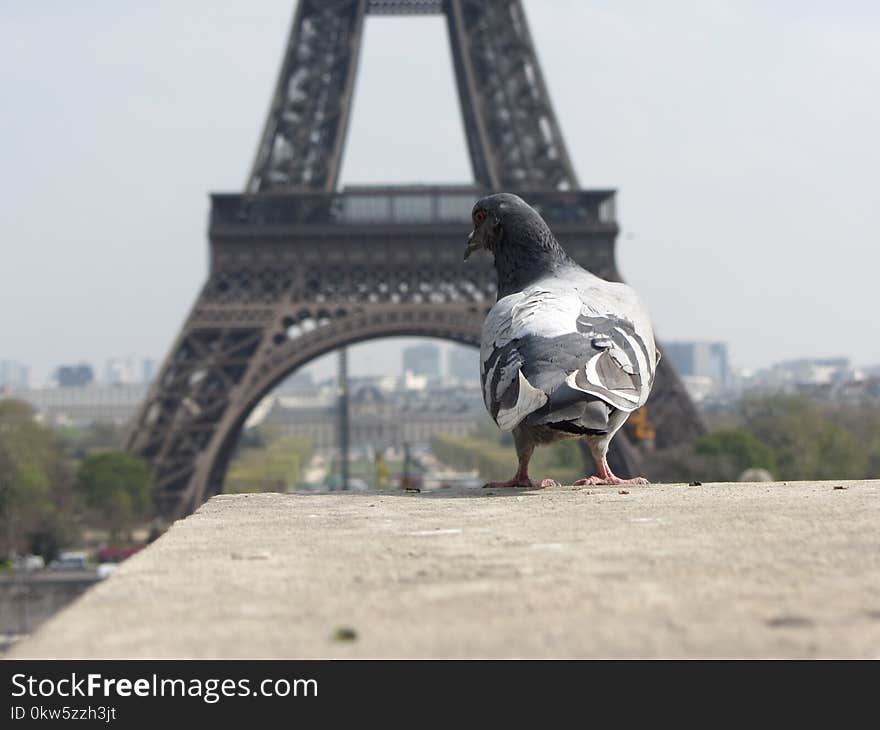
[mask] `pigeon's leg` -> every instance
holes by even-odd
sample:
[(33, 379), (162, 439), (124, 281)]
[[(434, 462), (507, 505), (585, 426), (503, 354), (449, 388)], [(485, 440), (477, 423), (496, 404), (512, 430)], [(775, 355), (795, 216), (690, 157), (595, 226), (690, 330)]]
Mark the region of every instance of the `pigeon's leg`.
[(518, 427), (512, 430), (519, 463), (518, 470), (512, 479), (505, 481), (487, 482), (483, 488), (509, 488), (513, 487), (526, 488), (540, 488), (550, 486), (559, 486), (553, 479), (544, 479), (539, 483), (531, 480), (528, 474), (528, 465), (535, 448), (535, 441), (522, 429)]
[(632, 479), (623, 479), (614, 475), (607, 461), (607, 454), (610, 438), (606, 437), (599, 438), (587, 436), (586, 440), (597, 466), (597, 475), (583, 478), (574, 482), (574, 486), (593, 485), (645, 485), (650, 483), (643, 477), (636, 477)]

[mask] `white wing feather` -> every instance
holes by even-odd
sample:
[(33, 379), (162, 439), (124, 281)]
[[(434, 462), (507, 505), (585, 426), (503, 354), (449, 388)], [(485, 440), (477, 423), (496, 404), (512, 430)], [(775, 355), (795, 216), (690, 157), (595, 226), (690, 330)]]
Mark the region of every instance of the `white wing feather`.
[[(602, 398), (621, 410), (631, 411), (644, 404), (650, 392), (658, 358), (651, 325), (645, 309), (635, 292), (626, 285), (602, 280), (581, 269), (572, 269), (559, 275), (540, 280), (522, 291), (503, 298), (496, 303), (485, 320), (480, 358), (484, 402), (501, 429), (510, 430), (547, 401), (549, 394), (531, 384), (522, 371), (523, 357), (516, 349), (516, 343), (531, 336), (553, 339), (579, 333), (592, 342), (591, 354), (563, 379), (572, 388)], [(640, 387), (611, 387), (599, 370), (610, 366), (636, 379)], [(503, 396), (515, 383), (518, 387), (516, 404), (509, 408), (500, 407)]]

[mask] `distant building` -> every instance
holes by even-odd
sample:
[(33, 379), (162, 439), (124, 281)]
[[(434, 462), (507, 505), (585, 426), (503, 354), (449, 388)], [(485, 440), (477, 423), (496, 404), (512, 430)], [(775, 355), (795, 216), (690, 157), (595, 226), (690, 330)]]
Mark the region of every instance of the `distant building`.
[(156, 375), (156, 361), (151, 358), (140, 358), (129, 356), (116, 356), (108, 359), (105, 364), (103, 382), (109, 385), (115, 385), (145, 383), (150, 384)]
[(671, 362), (680, 376), (689, 376), (704, 379), (708, 378), (718, 389), (726, 389), (730, 383), (730, 370), (726, 343), (720, 342), (683, 342), (663, 342), (663, 353)]
[(404, 373), (410, 373), (417, 376), (434, 377), (440, 377), (440, 349), (437, 345), (429, 344), (422, 344), (404, 348), (402, 353)]
[(91, 366), (84, 363), (73, 365), (60, 365), (56, 371), (55, 376), (58, 386), (63, 388), (74, 387), (80, 387), (88, 385), (94, 382), (94, 372)]
[(142, 382), (148, 384), (152, 382), (156, 371), (156, 367), (155, 360), (150, 358), (144, 358), (142, 361)]
[(463, 383), (474, 383), (478, 382), (479, 376), (479, 351), (475, 348), (458, 345), (454, 345), (448, 350), (447, 357), (447, 375), (451, 380)]
[(96, 423), (113, 423), (121, 425), (128, 423), (133, 417), (146, 395), (147, 386), (143, 384), (106, 385), (89, 382), (77, 387), (68, 386), (52, 388), (28, 389), (10, 393), (10, 396), (30, 403), (44, 422), (50, 425), (65, 425), (86, 426)]
[(27, 367), (17, 361), (7, 360), (0, 360), (0, 389), (12, 390), (16, 389), (27, 388), (29, 384), (29, 371)]
[(858, 380), (866, 375), (854, 369), (848, 358), (801, 358), (776, 363), (751, 375), (747, 382), (747, 387), (788, 391), (792, 391), (802, 387), (823, 386), (831, 386)]
[(107, 360), (105, 367), (104, 382), (110, 385), (135, 383), (138, 379), (135, 375), (132, 358), (126, 357), (114, 357)]
[(853, 368), (847, 358), (805, 358), (784, 361), (750, 374), (744, 378), (744, 388), (748, 391), (763, 393), (778, 393), (802, 396), (814, 401), (832, 403), (838, 406), (845, 403), (876, 407), (880, 404), (880, 369), (873, 367)]
[(311, 373), (305, 370), (300, 370), (290, 375), (281, 382), (277, 387), (277, 392), (282, 393), (306, 393), (314, 391), (316, 387)]
[(424, 375), (415, 375), (412, 371), (406, 370), (401, 380), (401, 387), (405, 390), (425, 390), (429, 384), (429, 378)]
[[(406, 443), (416, 446), (426, 446), (434, 436), (442, 434), (466, 435), (474, 432), (486, 415), (479, 387), (428, 387), (417, 390), (401, 388), (389, 392), (366, 379), (351, 385), (350, 408), (350, 441), (352, 447), (368, 447), (372, 449), (401, 448)], [(309, 438), (317, 450), (330, 450), (337, 446), (338, 433), (336, 400), (331, 392), (308, 397), (274, 394), (266, 398), (255, 410), (261, 410), (259, 419), (249, 419), (248, 427), (257, 423), (276, 428), (285, 433)]]
[(841, 382), (853, 379), (853, 369), (848, 358), (803, 358), (778, 363), (772, 367), (784, 379), (797, 384), (820, 384)]

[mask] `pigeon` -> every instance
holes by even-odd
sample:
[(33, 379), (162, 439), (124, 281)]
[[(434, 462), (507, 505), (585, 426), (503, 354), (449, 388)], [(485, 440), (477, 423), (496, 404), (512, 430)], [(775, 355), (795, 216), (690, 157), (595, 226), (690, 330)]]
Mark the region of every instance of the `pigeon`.
[(597, 464), (597, 475), (578, 480), (574, 484), (648, 484), (645, 478), (623, 479), (613, 474), (606, 459), (611, 440), (632, 412), (644, 405), (650, 393), (660, 355), (656, 347), (649, 317), (635, 290), (624, 284), (605, 280), (583, 269), (564, 251), (541, 216), (517, 195), (501, 193), (483, 197), (472, 209), (473, 232), (469, 235), (464, 259), (481, 248), (493, 253), (498, 282), (497, 300), (485, 318), (481, 343), (480, 370), (483, 401), (499, 429), (512, 432), (519, 463), (515, 476), (506, 482), (490, 482), (487, 487), (538, 487), (556, 485), (552, 478), (533, 483), (528, 474), (528, 464), (536, 446), (567, 438), (584, 438)]

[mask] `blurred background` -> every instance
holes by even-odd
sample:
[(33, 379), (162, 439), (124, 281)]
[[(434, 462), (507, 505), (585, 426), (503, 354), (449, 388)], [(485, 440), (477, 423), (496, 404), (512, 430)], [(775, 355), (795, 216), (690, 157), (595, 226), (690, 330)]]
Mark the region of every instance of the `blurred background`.
[[(867, 2), (674, 2), (525, 0), (524, 5), (549, 92), (582, 187), (618, 189), (617, 267), (646, 301), (665, 350), (706, 422), (708, 432), (694, 443), (648, 456), (646, 474), (654, 480), (860, 479), (880, 477), (880, 341), (876, 324), (880, 223), (876, 186), (880, 116), (880, 6)], [(41, 1), (0, 5), (0, 64), (5, 99), (0, 115), (2, 250), (0, 272), (0, 485), (1, 630), (11, 642), (163, 531), (166, 525), (153, 511), (150, 468), (123, 448), (125, 434), (206, 277), (209, 191), (241, 191), (272, 93), (294, 6), (293, 0), (128, 3)], [(436, 339), (386, 338), (348, 347), (349, 479), (340, 476), (337, 352), (318, 358), (288, 377), (249, 414), (223, 485), (227, 492), (471, 487), (510, 476), (516, 464), (510, 436), (499, 432), (482, 407), (476, 350)], [(368, 16), (340, 184), (468, 183), (471, 175), (444, 19)], [(533, 472), (566, 482), (584, 475), (583, 455), (574, 441), (538, 451)], [(27, 587), (24, 575), (46, 582), (42, 590)]]

